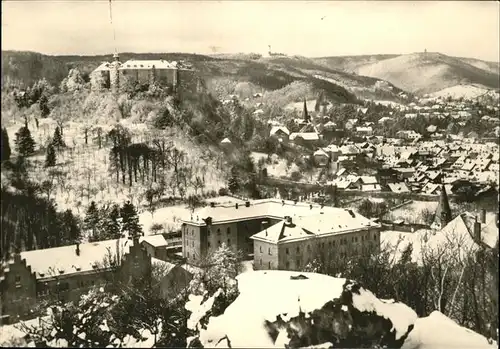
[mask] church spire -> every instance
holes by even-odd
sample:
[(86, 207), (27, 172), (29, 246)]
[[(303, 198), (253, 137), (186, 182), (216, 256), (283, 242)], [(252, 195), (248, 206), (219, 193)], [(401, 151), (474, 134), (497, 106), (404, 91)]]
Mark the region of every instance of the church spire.
[(446, 190), (444, 185), (442, 185), (441, 188), (440, 198), (436, 214), (437, 214), (437, 219), (439, 219), (439, 221), (441, 228), (444, 228), (452, 219), (452, 215)]
[(309, 122), (310, 120), (308, 113), (306, 100), (304, 97), (303, 113), (303, 117), (306, 122)]

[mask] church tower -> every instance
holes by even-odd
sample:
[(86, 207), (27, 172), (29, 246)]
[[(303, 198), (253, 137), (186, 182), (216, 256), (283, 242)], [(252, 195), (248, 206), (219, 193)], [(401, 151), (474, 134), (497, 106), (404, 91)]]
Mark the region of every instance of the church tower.
[(441, 187), (440, 199), (436, 211), (435, 219), (435, 223), (439, 229), (444, 228), (452, 219), (452, 215), (446, 190), (444, 184)]

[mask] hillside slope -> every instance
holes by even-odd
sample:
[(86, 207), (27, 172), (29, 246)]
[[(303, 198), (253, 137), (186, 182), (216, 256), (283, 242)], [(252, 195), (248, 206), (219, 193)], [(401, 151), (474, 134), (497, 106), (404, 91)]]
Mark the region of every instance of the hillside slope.
[(431, 93), (449, 87), (462, 84), (477, 84), (482, 85), (488, 88), (497, 88), (499, 84), (499, 79), (498, 75), (490, 71), (484, 70), (463, 61), (463, 60), (438, 53), (415, 53), (413, 54), (403, 55), (379, 61), (371, 64), (360, 66), (357, 70), (358, 74), (375, 77), (386, 80), (405, 90), (416, 93)]
[[(359, 76), (330, 68), (311, 59), (303, 57), (274, 57), (262, 58), (257, 55), (234, 55), (210, 56), (180, 53), (121, 53), (119, 58), (123, 61), (130, 59), (152, 59), (185, 60), (191, 63), (200, 76), (204, 78), (210, 91), (220, 98), (225, 98), (229, 94), (242, 94), (247, 96), (256, 93), (277, 92), (293, 83), (301, 88), (295, 93), (289, 93), (290, 88), (279, 95), (290, 96), (287, 100), (280, 100), (278, 104), (285, 105), (292, 102), (297, 102), (296, 97), (301, 94), (300, 98), (315, 98), (320, 91), (324, 91), (327, 98), (337, 103), (357, 103), (357, 98), (384, 99), (398, 99), (398, 89), (381, 88), (377, 83), (379, 79)], [(15, 84), (23, 83), (29, 85), (38, 79), (45, 78), (55, 86), (67, 75), (70, 68), (78, 68), (84, 75), (88, 74), (102, 62), (112, 60), (111, 56), (50, 56), (27, 52), (6, 51), (2, 53), (2, 68), (4, 72), (3, 80), (7, 82), (11, 81)]]

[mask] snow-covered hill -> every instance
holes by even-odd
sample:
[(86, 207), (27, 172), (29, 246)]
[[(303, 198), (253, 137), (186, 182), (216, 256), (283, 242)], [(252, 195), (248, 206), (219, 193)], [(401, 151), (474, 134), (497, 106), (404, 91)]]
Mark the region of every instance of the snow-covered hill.
[(498, 98), (498, 93), (484, 86), (476, 85), (458, 85), (446, 88), (442, 90), (430, 94), (430, 97), (440, 97), (445, 98), (450, 97), (453, 99), (465, 98), (466, 99), (474, 99), (486, 95), (490, 95)]

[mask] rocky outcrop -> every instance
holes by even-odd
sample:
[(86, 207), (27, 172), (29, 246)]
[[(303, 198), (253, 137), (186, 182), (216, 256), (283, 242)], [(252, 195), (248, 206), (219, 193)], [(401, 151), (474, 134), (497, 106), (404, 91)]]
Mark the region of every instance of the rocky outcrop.
[(241, 274), (238, 278), (239, 295), (219, 317), (211, 313), (220, 292), (203, 302), (198, 298), (199, 307), (194, 307), (194, 297), (186, 308), (192, 312), (190, 326), (197, 334), (187, 342), (189, 347), (280, 347), (295, 348), (310, 347), (343, 348), (375, 348), (379, 347), (400, 348), (412, 329), (417, 318), (416, 313), (404, 304), (379, 299), (370, 292), (354, 281), (326, 276), (321, 274), (280, 271), (257, 271)]

